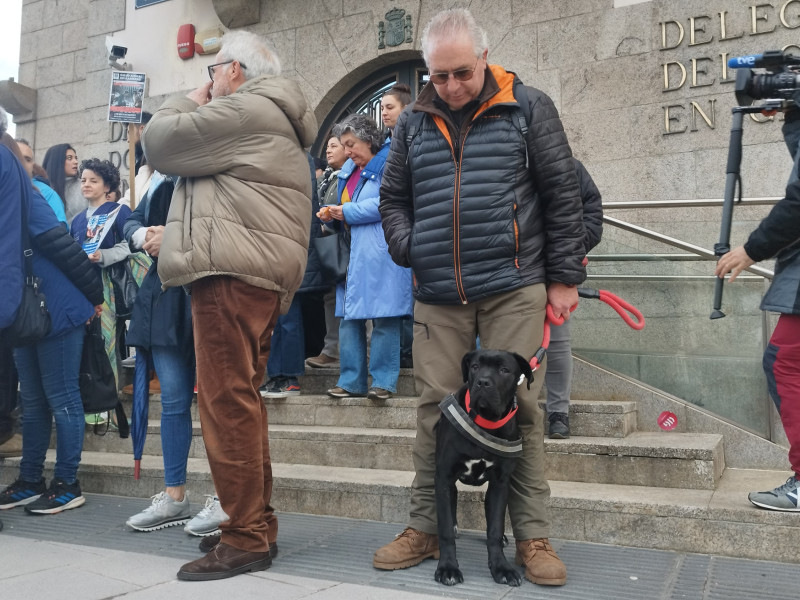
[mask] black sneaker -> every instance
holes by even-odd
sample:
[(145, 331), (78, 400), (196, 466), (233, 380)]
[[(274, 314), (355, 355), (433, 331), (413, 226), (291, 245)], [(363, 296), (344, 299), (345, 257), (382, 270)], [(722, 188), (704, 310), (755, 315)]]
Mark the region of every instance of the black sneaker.
[(20, 478), (10, 485), (0, 493), (0, 510), (9, 509), (18, 506), (26, 505), (33, 502), (39, 498), (47, 490), (44, 477), (37, 483), (32, 483), (25, 481)]
[[(288, 378), (281, 376), (277, 376), (268, 380), (265, 385), (259, 388), (260, 395), (265, 398), (280, 398), (288, 396), (286, 389), (288, 384)], [(299, 386), (298, 384), (296, 394), (299, 394)]]
[(81, 506), (85, 503), (85, 499), (82, 495), (78, 480), (73, 484), (69, 484), (59, 479), (53, 479), (48, 490), (41, 495), (37, 500), (25, 506), (25, 511), (30, 514), (53, 514)]
[(550, 439), (566, 439), (570, 437), (569, 420), (567, 413), (553, 413), (548, 415), (549, 425), (548, 435)]

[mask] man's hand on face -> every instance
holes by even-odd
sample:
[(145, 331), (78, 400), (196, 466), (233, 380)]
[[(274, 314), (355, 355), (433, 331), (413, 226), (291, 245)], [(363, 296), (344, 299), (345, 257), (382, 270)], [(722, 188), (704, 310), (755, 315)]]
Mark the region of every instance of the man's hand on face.
[(189, 93), (186, 97), (198, 104), (200, 106), (207, 104), (211, 99), (210, 91), (213, 84), (210, 80), (198, 88)]
[(553, 282), (547, 287), (547, 294), (548, 302), (551, 306), (554, 314), (556, 318), (563, 317), (566, 322), (570, 317), (570, 308), (578, 303), (578, 296), (577, 287), (564, 284), (563, 283)]

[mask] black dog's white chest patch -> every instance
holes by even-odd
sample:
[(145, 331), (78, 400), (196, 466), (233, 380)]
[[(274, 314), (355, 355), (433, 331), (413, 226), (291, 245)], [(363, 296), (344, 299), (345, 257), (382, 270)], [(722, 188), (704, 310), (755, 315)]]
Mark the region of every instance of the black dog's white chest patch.
[(469, 459), (464, 462), (464, 472), (457, 478), (463, 483), (469, 485), (482, 485), (487, 479), (487, 472), (495, 465), (494, 461), (483, 459)]

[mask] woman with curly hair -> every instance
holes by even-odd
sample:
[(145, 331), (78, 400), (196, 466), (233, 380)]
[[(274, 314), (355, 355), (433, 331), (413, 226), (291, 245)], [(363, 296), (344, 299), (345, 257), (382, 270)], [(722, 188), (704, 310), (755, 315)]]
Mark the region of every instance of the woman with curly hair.
[(103, 312), (101, 316), (102, 328), (107, 352), (118, 383), (117, 328), (117, 314), (113, 286), (107, 269), (112, 265), (128, 259), (131, 252), (124, 235), (124, 223), (131, 214), (130, 208), (111, 200), (111, 193), (120, 186), (120, 175), (118, 170), (110, 161), (94, 158), (82, 161), (79, 168), (81, 191), (89, 207), (75, 215), (70, 227), (71, 236), (82, 246), (90, 235), (101, 235), (100, 230), (88, 231), (89, 221), (92, 216), (106, 215), (119, 210), (98, 248), (87, 257), (100, 271), (102, 276), (104, 292)]

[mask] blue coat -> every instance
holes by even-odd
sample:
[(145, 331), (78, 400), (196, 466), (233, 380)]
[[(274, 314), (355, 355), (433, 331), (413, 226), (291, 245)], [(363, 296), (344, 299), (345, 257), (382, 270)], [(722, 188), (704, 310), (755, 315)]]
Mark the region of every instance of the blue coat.
[(34, 177), (33, 182), (54, 212), (58, 220), (66, 225), (67, 223), (64, 204), (59, 195), (46, 183), (39, 177)]
[(25, 202), (29, 202), (30, 194), (27, 190), (29, 185), (29, 180), (22, 166), (9, 149), (0, 144), (0, 204), (4, 222), (3, 233), (0, 237), (0, 270), (3, 282), (0, 286), (0, 329), (12, 324), (16, 316), (22, 296), (24, 283), (24, 267), (22, 253), (22, 207)]
[[(411, 271), (395, 264), (390, 257), (384, 236), (378, 207), (381, 179), (389, 147), (386, 143), (363, 170), (351, 201), (343, 205), (343, 214), (351, 232), (351, 250), (347, 279), (336, 287), (336, 315), (345, 319), (367, 319), (411, 315), (413, 310)], [(349, 177), (357, 167), (349, 158), (339, 173), (338, 190), (340, 199)]]

